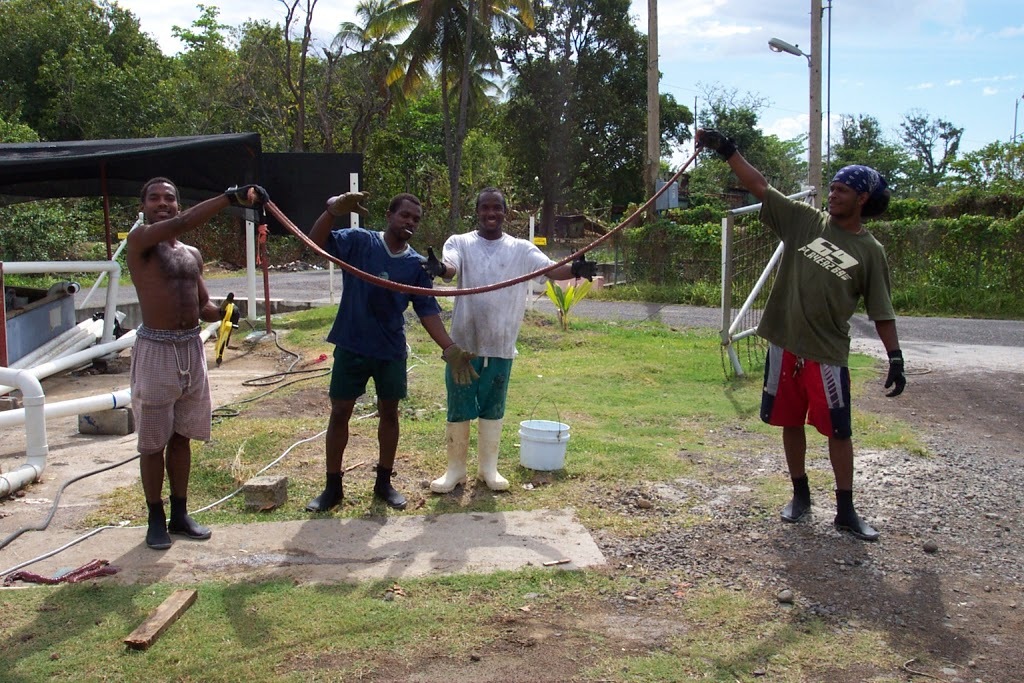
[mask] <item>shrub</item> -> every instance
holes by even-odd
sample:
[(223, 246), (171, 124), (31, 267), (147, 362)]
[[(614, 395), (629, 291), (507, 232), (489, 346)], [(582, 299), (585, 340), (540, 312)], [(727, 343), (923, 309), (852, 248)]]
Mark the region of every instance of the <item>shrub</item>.
[(0, 251), (5, 261), (50, 261), (79, 260), (78, 249), (86, 240), (88, 232), (88, 212), (82, 211), (78, 201), (50, 200), (12, 205), (0, 210)]

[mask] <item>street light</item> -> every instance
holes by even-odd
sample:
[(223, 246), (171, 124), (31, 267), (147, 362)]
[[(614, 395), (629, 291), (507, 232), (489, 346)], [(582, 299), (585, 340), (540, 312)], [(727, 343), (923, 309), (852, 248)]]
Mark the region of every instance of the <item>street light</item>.
[(768, 42), (769, 48), (774, 52), (791, 54), (797, 56), (803, 56), (807, 58), (809, 67), (811, 64), (811, 55), (804, 53), (798, 46), (790, 44), (777, 38), (771, 38)]
[(822, 120), (821, 97), (821, 28), (822, 0), (811, 0), (811, 38), (812, 48), (810, 53), (805, 53), (797, 46), (777, 38), (771, 38), (767, 44), (773, 52), (802, 56), (807, 59), (809, 70), (809, 130), (808, 153), (808, 185), (819, 189), (818, 197), (815, 201), (816, 206), (821, 206), (822, 161), (821, 148), (821, 130)]

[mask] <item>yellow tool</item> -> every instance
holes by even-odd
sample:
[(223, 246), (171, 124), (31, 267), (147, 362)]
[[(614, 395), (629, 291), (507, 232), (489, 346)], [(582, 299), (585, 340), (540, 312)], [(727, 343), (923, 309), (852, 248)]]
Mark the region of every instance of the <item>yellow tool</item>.
[(222, 363), (224, 350), (227, 348), (230, 338), (232, 330), (238, 327), (239, 314), (236, 310), (233, 300), (234, 296), (233, 293), (229, 293), (226, 298), (222, 307), (224, 314), (218, 330), (217, 339), (215, 346), (216, 362), (218, 366)]

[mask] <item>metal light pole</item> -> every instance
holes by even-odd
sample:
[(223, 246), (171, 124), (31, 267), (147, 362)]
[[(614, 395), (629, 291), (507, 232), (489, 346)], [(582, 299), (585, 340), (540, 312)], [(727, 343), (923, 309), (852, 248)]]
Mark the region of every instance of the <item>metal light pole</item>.
[(822, 36), (821, 32), (822, 0), (811, 0), (811, 53), (805, 53), (796, 45), (792, 45), (777, 38), (770, 39), (768, 44), (772, 51), (802, 56), (807, 59), (809, 70), (809, 123), (808, 146), (808, 185), (819, 189), (819, 196), (815, 198), (815, 205), (820, 207), (820, 201), (822, 178), (821, 130), (822, 124), (822, 104), (821, 91), (822, 87), (821, 68)]
[(1021, 99), (1024, 99), (1024, 95), (1023, 93), (1020, 99), (1015, 99), (1014, 129), (1013, 136), (1011, 140), (1012, 143), (1015, 143), (1017, 139), (1017, 121), (1018, 107)]

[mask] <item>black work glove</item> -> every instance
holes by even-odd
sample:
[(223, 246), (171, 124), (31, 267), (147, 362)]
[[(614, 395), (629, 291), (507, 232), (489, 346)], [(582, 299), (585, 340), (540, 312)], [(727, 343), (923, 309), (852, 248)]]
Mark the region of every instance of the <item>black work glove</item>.
[(888, 351), (889, 363), (889, 368), (884, 388), (888, 388), (895, 385), (893, 389), (885, 395), (888, 397), (895, 397), (902, 393), (906, 385), (906, 378), (904, 372), (904, 360), (901, 350)]
[(445, 265), (437, 259), (432, 247), (427, 247), (428, 258), (421, 262), (421, 265), (424, 270), (432, 279), (438, 277), (443, 276), (446, 270)]
[(238, 206), (250, 208), (261, 206), (270, 201), (269, 193), (262, 187), (255, 184), (250, 184), (241, 186), (233, 186), (227, 189), (225, 193), (232, 206)]
[(696, 138), (696, 143), (699, 149), (709, 149), (717, 153), (722, 159), (727, 160), (737, 151), (737, 147), (732, 139), (717, 131), (713, 130), (698, 130)]
[(240, 315), (239, 307), (233, 301), (234, 297), (234, 293), (229, 293), (219, 308), (221, 321), (224, 318), (228, 304), (233, 304), (233, 307), (231, 317), (231, 323), (233, 328), (236, 329), (239, 327)]
[(572, 261), (571, 268), (571, 273), (574, 278), (585, 278), (592, 281), (597, 273), (597, 263), (593, 261), (587, 261), (585, 255), (581, 255), (576, 259)]

